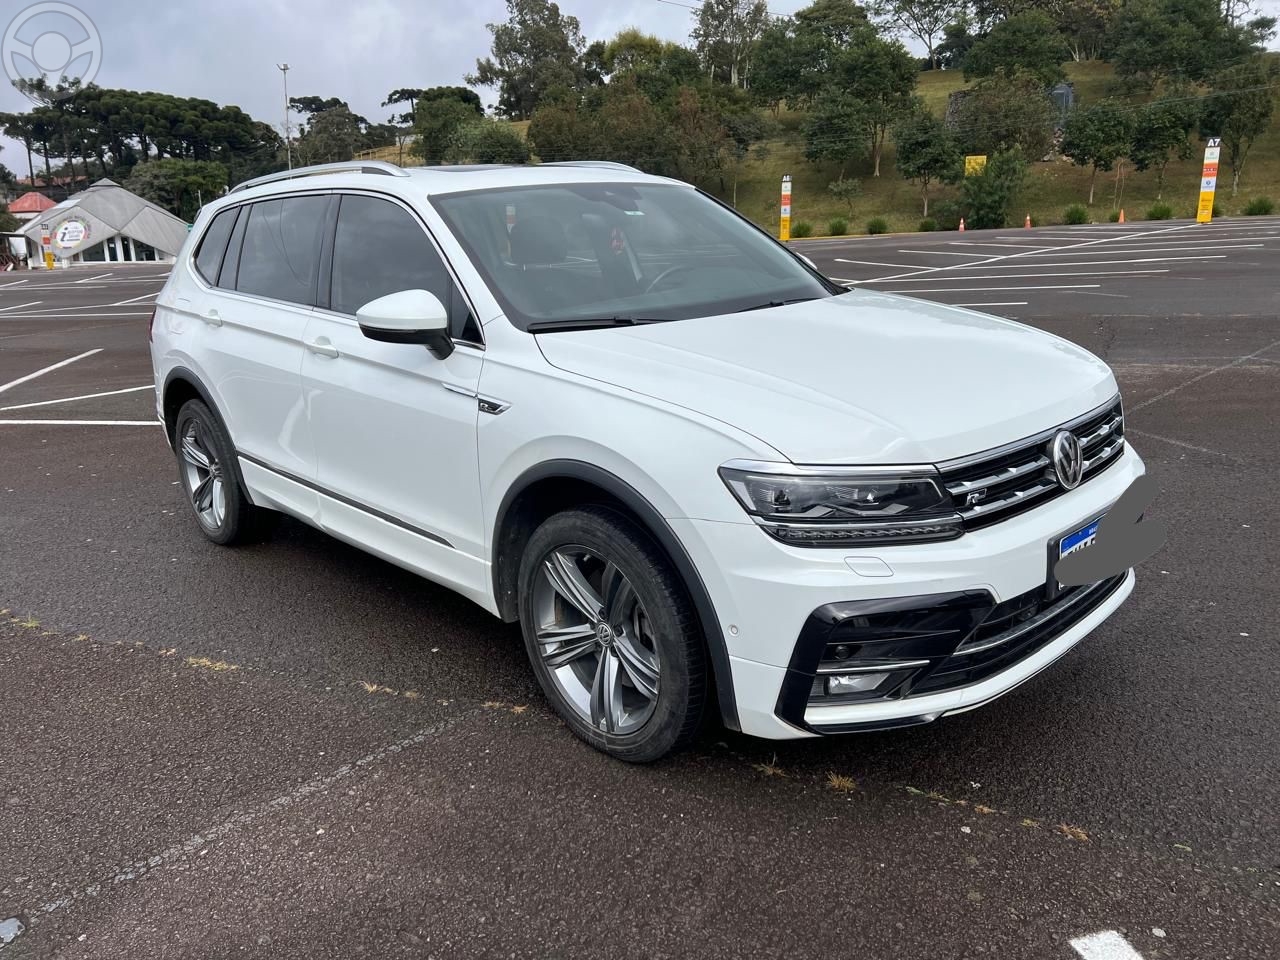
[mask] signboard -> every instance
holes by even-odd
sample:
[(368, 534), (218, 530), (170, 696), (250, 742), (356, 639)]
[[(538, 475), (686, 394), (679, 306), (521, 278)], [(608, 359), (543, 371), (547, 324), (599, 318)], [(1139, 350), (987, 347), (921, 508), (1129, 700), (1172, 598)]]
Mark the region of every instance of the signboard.
[(784, 175), (782, 179), (781, 192), (780, 221), (780, 228), (779, 239), (783, 241), (790, 240), (791, 234), (792, 179), (790, 175)]
[(68, 250), (78, 247), (88, 239), (90, 234), (89, 225), (84, 220), (70, 216), (57, 226), (53, 235), (53, 242), (59, 249)]
[(1220, 138), (1210, 137), (1207, 142), (1202, 170), (1200, 193), (1197, 211), (1197, 223), (1209, 223), (1212, 219), (1214, 201), (1220, 156)]
[(986, 155), (970, 155), (965, 157), (965, 164), (964, 173), (966, 177), (973, 176), (981, 174), (984, 170), (988, 159)]

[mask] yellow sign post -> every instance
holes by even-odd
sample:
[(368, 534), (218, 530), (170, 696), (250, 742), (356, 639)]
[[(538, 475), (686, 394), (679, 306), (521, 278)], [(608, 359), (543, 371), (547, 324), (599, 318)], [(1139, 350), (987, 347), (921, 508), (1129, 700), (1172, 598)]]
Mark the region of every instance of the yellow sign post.
[(781, 189), (781, 196), (779, 237), (780, 241), (787, 241), (791, 239), (791, 215), (792, 193), (792, 179), (790, 175), (783, 175)]
[(967, 155), (965, 159), (964, 175), (967, 177), (981, 174), (984, 170), (988, 159), (986, 155)]
[(1209, 223), (1212, 219), (1220, 152), (1220, 138), (1210, 137), (1207, 142), (1202, 171), (1201, 186), (1197, 214), (1197, 223)]

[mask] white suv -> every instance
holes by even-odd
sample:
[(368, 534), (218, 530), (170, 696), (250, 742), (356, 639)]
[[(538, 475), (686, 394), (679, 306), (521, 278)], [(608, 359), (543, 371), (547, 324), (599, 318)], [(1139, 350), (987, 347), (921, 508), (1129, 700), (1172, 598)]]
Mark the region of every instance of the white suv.
[(159, 300), (151, 337), (158, 407), (201, 531), (218, 544), (251, 539), (280, 511), (461, 593), (507, 622), (520, 621), (528, 655), (546, 696), (580, 738), (624, 760), (651, 761), (688, 742), (710, 709), (730, 728), (777, 739), (912, 725), (976, 707), (1006, 692), (1063, 655), (1118, 608), (1134, 587), (1132, 570), (1093, 584), (1065, 588), (1051, 572), (1058, 556), (1091, 539), (1098, 520), (1145, 468), (1125, 442), (1117, 385), (1107, 365), (1069, 342), (1019, 324), (962, 309), (840, 287), (728, 208), (690, 186), (609, 163), (404, 169), (380, 162), (331, 165), (251, 180), (203, 210)]

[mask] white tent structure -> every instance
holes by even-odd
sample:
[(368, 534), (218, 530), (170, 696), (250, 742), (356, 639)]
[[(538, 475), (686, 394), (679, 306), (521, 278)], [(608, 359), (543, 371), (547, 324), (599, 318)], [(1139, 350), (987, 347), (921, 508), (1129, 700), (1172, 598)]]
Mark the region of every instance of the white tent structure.
[(38, 245), (45, 234), (51, 237), (51, 249), (56, 259), (76, 263), (153, 261), (172, 262), (187, 239), (189, 228), (185, 222), (162, 208), (130, 192), (111, 180), (105, 178), (42, 213), (22, 229)]

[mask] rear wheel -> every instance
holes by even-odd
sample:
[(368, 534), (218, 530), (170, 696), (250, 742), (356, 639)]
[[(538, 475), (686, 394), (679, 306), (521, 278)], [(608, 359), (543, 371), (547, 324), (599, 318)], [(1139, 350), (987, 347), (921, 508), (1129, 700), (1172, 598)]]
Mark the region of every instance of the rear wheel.
[(592, 506), (556, 514), (534, 532), (523, 557), (520, 578), (520, 617), (527, 650), (543, 691), (576, 734), (596, 748), (627, 761), (648, 763), (686, 745), (698, 731), (706, 699), (706, 657), (697, 619), (680, 580), (650, 537), (626, 516), (607, 508)]
[(201, 400), (190, 400), (181, 407), (176, 420), (174, 445), (179, 465), (180, 481), (201, 530), (209, 540), (224, 545), (248, 542), (259, 539), (268, 532), (278, 517), (274, 512), (253, 506), (243, 488), (236, 468), (235, 451), (221, 424)]

